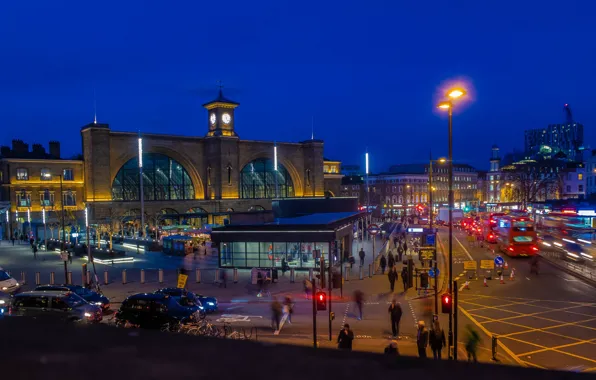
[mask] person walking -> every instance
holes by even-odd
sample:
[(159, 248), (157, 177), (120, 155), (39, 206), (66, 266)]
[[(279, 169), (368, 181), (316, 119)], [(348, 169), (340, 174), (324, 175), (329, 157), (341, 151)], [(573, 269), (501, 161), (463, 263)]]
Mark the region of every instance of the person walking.
[(391, 292), (394, 292), (395, 283), (397, 279), (398, 275), (397, 271), (395, 267), (393, 267), (389, 269), (388, 275), (388, 279), (390, 283), (390, 288)]
[(473, 360), (474, 363), (477, 363), (477, 348), (481, 340), (479, 334), (473, 329), (471, 325), (467, 325), (467, 336), (465, 345), (468, 361), (469, 362)]
[(380, 259), (380, 264), (382, 272), (383, 276), (384, 275), (386, 267), (387, 267), (387, 260), (383, 254)]
[(389, 270), (390, 270), (394, 267), (395, 263), (395, 257), (391, 251), (389, 251), (387, 258), (387, 262)]
[(434, 321), (432, 329), (429, 334), (429, 344), (433, 353), (433, 358), (436, 360), (441, 360), (441, 354), (442, 348), (446, 346), (445, 332), (441, 328), (438, 320)]
[(409, 279), (408, 276), (409, 276), (408, 272), (407, 267), (404, 266), (402, 270), (401, 274), (403, 285), (403, 293), (407, 292)]
[(363, 315), (363, 306), (364, 296), (363, 292), (359, 290), (355, 290), (354, 293), (354, 301), (356, 305), (359, 315), (357, 319), (362, 321)]
[(286, 314), (286, 321), (291, 324), (291, 316), (293, 312), (293, 303), (291, 298), (289, 295), (284, 298), (283, 312), (285, 316)]
[(419, 321), (418, 323), (417, 340), (416, 340), (418, 351), (419, 357), (424, 359), (427, 358), (426, 347), (427, 349), (428, 341), (428, 332), (425, 328), (425, 324), (424, 321)]
[(311, 295), (312, 295), (312, 283), (306, 277), (303, 281), (303, 286), (305, 294), (305, 298), (308, 300), (309, 300)]
[(338, 339), (337, 338), (338, 349), (341, 349), (351, 351), (352, 349), (352, 343), (354, 339), (354, 334), (352, 330), (350, 330), (350, 328), (349, 324), (345, 324), (343, 329), (339, 332)]
[(15, 237), (13, 236), (11, 237), (12, 243), (13, 247), (15, 244)]
[(396, 299), (394, 298), (388, 309), (390, 317), (393, 338), (399, 338), (399, 326), (402, 315), (402, 309), (400, 304), (396, 302)]
[(360, 266), (364, 266), (364, 259), (366, 255), (363, 248), (361, 248), (361, 250), (359, 252), (360, 262)]
[(278, 302), (277, 298), (274, 298), (271, 304), (271, 310), (272, 314), (271, 321), (271, 325), (274, 330), (274, 331), (278, 331), (280, 327), (280, 321), (282, 314), (282, 305)]
[(409, 254), (408, 253), (408, 246), (406, 241), (404, 241), (403, 246), (403, 250), (405, 255)]
[(404, 252), (403, 249), (402, 245), (400, 244), (397, 249), (397, 260), (398, 262), (402, 262), (403, 252)]

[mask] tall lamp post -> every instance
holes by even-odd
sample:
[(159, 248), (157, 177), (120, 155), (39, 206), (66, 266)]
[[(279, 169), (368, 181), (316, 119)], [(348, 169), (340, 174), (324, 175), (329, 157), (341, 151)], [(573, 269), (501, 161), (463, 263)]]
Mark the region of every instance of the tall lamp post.
[[(445, 163), (447, 159), (441, 158), (438, 160), (433, 160), (431, 153), (429, 163), (429, 178), (428, 180), (429, 184), (428, 188), (429, 210), (429, 228), (432, 233), (433, 227), (433, 190), (433, 162)], [(437, 283), (438, 279), (438, 275), (435, 275), (435, 312), (438, 316), (438, 288)], [(435, 274), (437, 273), (437, 264), (436, 249), (435, 251), (434, 263), (435, 269)], [(434, 247), (436, 248), (436, 243)]]
[[(62, 237), (61, 250), (61, 254), (65, 252), (66, 245), (65, 222), (64, 204), (63, 181), (63, 176), (64, 175), (60, 174), (56, 176), (58, 176), (60, 180), (61, 207), (61, 217)], [(63, 259), (64, 265), (65, 284), (68, 284), (68, 273), (67, 260)], [(44, 176), (47, 178), (51, 178), (53, 174), (49, 173), (45, 173)]]
[[(451, 299), (453, 299), (453, 267), (453, 231), (452, 212), (454, 207), (453, 186), (453, 154), (452, 150), (453, 130), (452, 126), (453, 108), (453, 100), (462, 97), (466, 92), (462, 89), (453, 89), (448, 91), (446, 95), (448, 100), (439, 103), (438, 108), (448, 111), (448, 205), (449, 236), (448, 239), (449, 294)], [(453, 343), (453, 359), (457, 361), (457, 326), (455, 326), (455, 337), (454, 333), (453, 317), (457, 310), (453, 310), (449, 315), (449, 336), (448, 349), (450, 350)]]

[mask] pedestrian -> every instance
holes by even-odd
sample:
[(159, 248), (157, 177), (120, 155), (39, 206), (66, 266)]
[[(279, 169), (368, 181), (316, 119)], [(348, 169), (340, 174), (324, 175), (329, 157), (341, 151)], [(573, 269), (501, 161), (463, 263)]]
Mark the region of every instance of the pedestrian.
[(37, 259), (37, 253), (38, 249), (36, 245), (34, 243), (32, 246), (33, 256), (34, 254), (34, 259)]
[(362, 321), (363, 315), (363, 304), (364, 296), (363, 292), (359, 290), (355, 290), (354, 293), (354, 301), (358, 310), (359, 315), (357, 319)]
[(399, 338), (399, 326), (402, 315), (402, 309), (400, 304), (396, 302), (395, 298), (394, 298), (388, 309), (390, 317), (391, 326), (392, 330), (393, 338)]
[(11, 237), (12, 243), (13, 247), (15, 244), (15, 237), (13, 236)]
[(398, 257), (397, 260), (398, 262), (402, 262), (402, 258), (404, 250), (403, 249), (402, 245), (400, 244), (397, 249), (397, 253)]
[(291, 324), (291, 316), (293, 312), (293, 305), (292, 300), (290, 296), (286, 296), (284, 299), (283, 312), (286, 317), (286, 321)]
[(364, 259), (366, 255), (363, 248), (361, 248), (361, 250), (359, 252), (360, 262), (360, 266), (364, 266)]
[(418, 294), (420, 297), (420, 292), (423, 288), (424, 292), (424, 296), (428, 294), (429, 281), (429, 277), (428, 272), (424, 271), (420, 274), (420, 286), (418, 289)]
[(384, 275), (387, 264), (387, 260), (383, 254), (380, 259), (380, 264), (382, 272), (383, 276)]
[(392, 340), (388, 346), (384, 349), (384, 353), (391, 356), (399, 356), (399, 352), (396, 340)]
[(398, 244), (399, 241), (397, 236), (396, 236), (393, 238), (394, 248), (397, 248)]
[(403, 250), (404, 254), (406, 254), (407, 256), (408, 252), (408, 246), (406, 241), (404, 241), (403, 246)]
[(392, 293), (394, 290), (395, 283), (397, 279), (398, 275), (397, 271), (395, 267), (393, 267), (389, 269), (388, 275), (388, 279), (390, 283), (390, 289)]
[(72, 253), (69, 251), (67, 251), (69, 264), (72, 264)]
[(282, 314), (282, 306), (277, 300), (277, 298), (274, 298), (271, 304), (271, 310), (272, 314), (271, 321), (271, 325), (274, 331), (278, 331), (280, 327), (280, 321)]
[(305, 298), (308, 300), (309, 300), (311, 295), (312, 295), (312, 284), (306, 277), (303, 281), (303, 286), (305, 294)]
[(473, 361), (475, 364), (477, 361), (477, 356), (476, 351), (481, 339), (478, 333), (473, 329), (471, 325), (467, 325), (467, 336), (465, 346), (466, 351), (468, 360), (468, 362)]
[(402, 270), (401, 277), (402, 277), (403, 287), (404, 290), (402, 291), (405, 293), (409, 287), (408, 285), (409, 280), (408, 276), (409, 276), (408, 272), (407, 267), (404, 266)]
[(426, 347), (427, 349), (428, 341), (428, 332), (425, 328), (425, 324), (424, 321), (419, 321), (418, 324), (417, 338), (416, 343), (417, 343), (418, 353), (420, 358), (427, 358)]
[(219, 286), (224, 286), (222, 287), (227, 288), (227, 271), (224, 269), (222, 269), (221, 272), (221, 285)]
[(441, 354), (442, 348), (446, 346), (445, 332), (441, 328), (438, 320), (434, 321), (433, 326), (429, 334), (429, 344), (433, 353), (433, 357), (436, 361), (441, 359)]
[(355, 259), (353, 255), (350, 255), (348, 259), (348, 260), (350, 264), (350, 269), (353, 269), (353, 265), (355, 264)]
[(387, 257), (387, 262), (389, 270), (390, 270), (394, 267), (395, 263), (395, 258), (392, 252), (390, 250)]
[(352, 349), (352, 343), (354, 339), (354, 334), (352, 330), (350, 330), (350, 328), (349, 324), (345, 324), (343, 329), (339, 332), (338, 339), (337, 338), (338, 349), (341, 349), (351, 351)]

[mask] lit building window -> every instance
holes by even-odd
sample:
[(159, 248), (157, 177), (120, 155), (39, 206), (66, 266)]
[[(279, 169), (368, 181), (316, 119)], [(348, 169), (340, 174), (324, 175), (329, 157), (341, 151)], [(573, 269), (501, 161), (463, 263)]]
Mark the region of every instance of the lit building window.
[(54, 204), (54, 193), (49, 190), (50, 189), (46, 189), (42, 192), (40, 192), (40, 204), (43, 206), (53, 206)]
[(28, 169), (24, 168), (17, 168), (17, 180), (29, 180), (28, 171)]
[(52, 175), (50, 169), (46, 168), (42, 168), (41, 170), (41, 174), (40, 179), (43, 181), (47, 181), (52, 179)]
[(65, 169), (63, 169), (63, 181), (74, 181), (74, 178), (73, 169), (69, 168)]
[(17, 206), (20, 207), (30, 207), (31, 205), (31, 194), (22, 189), (22, 190), (16, 193), (17, 201)]
[(294, 191), (293, 182), (286, 168), (278, 162), (278, 170), (274, 171), (274, 166), (272, 160), (263, 158), (252, 161), (242, 169), (240, 176), (240, 198), (272, 198), (276, 196), (276, 184), (277, 186), (277, 196), (283, 198), (294, 197)]
[(76, 193), (70, 189), (63, 192), (63, 206), (67, 207), (76, 206)]

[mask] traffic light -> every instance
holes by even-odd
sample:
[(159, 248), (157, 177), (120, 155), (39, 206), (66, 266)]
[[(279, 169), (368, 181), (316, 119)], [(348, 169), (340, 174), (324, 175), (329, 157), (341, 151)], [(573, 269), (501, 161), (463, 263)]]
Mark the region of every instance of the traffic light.
[(316, 300), (317, 310), (326, 310), (326, 295), (324, 292), (320, 291), (316, 293)]
[(442, 313), (450, 314), (452, 310), (452, 297), (447, 293), (448, 294), (443, 294), (441, 297)]

